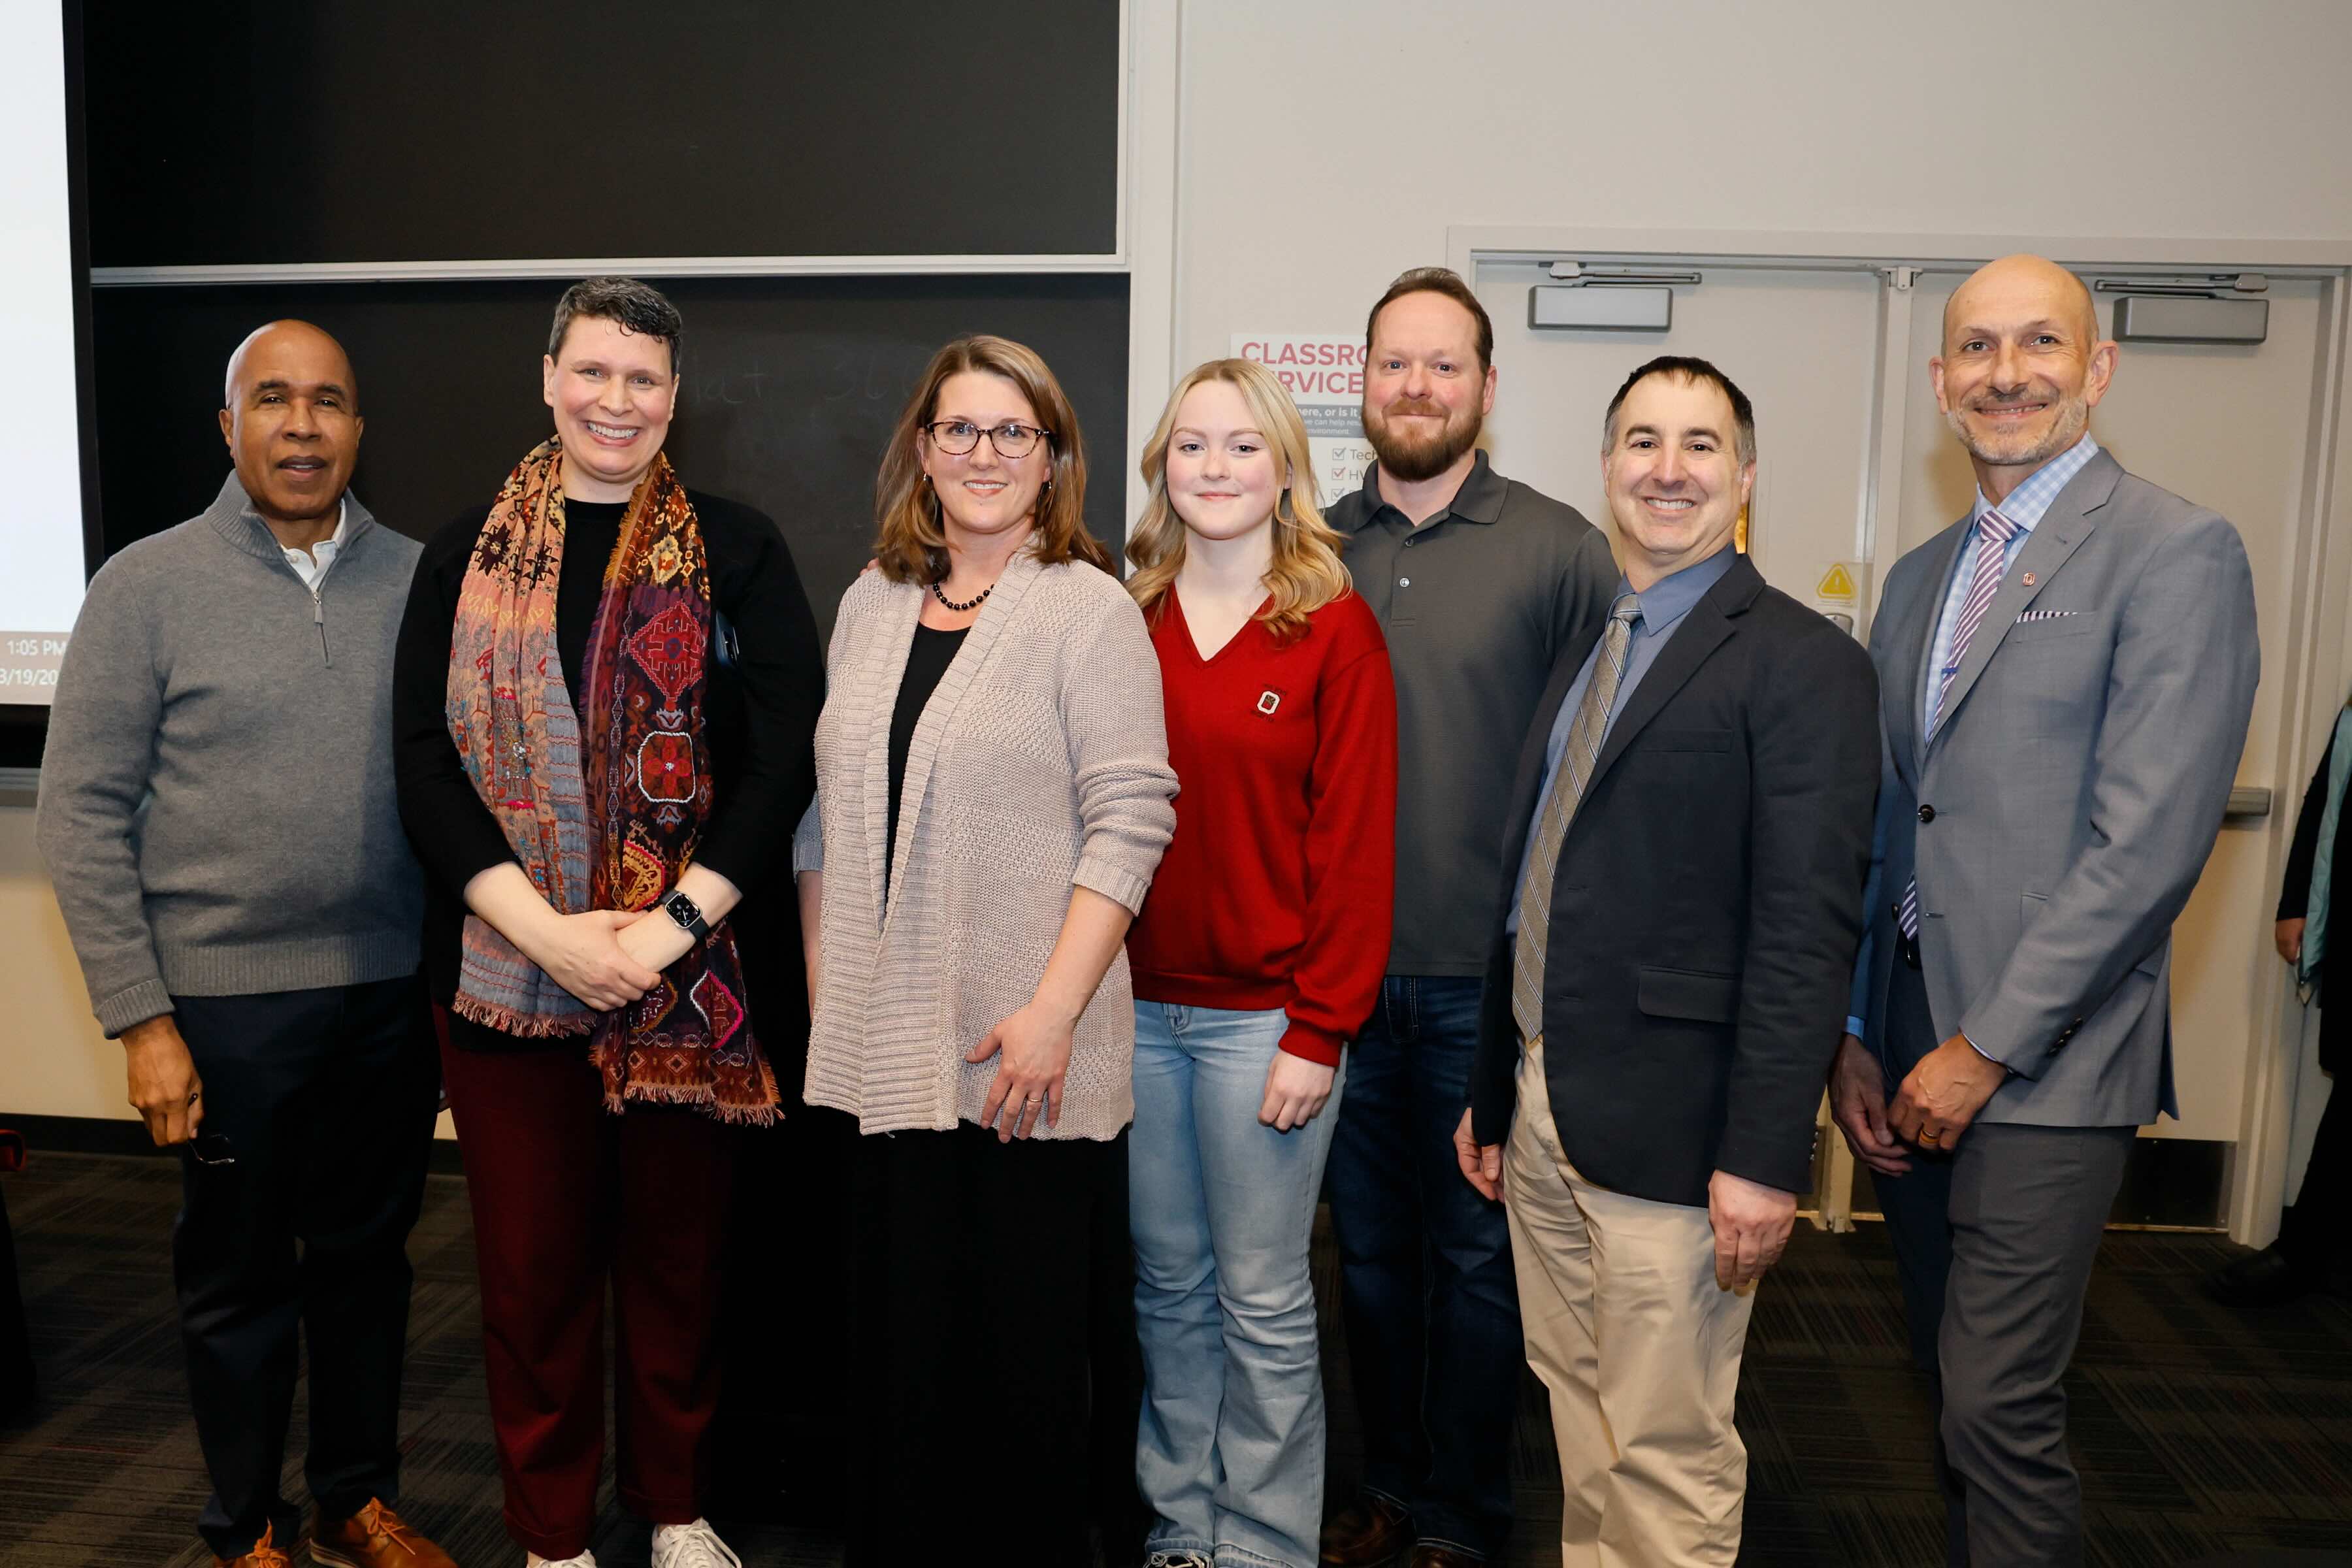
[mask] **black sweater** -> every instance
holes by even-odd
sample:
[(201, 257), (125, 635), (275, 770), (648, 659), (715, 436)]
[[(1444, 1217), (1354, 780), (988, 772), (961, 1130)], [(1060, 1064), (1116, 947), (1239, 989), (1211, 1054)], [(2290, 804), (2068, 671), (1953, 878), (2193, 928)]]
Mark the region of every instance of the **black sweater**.
[[(745, 909), (772, 900), (790, 910), (789, 845), (815, 789), (812, 740), (824, 693), (824, 664), (813, 616), (788, 548), (769, 517), (740, 503), (688, 489), (711, 568), (714, 607), (733, 627), (739, 650), (730, 669), (714, 662), (705, 701), (716, 804), (694, 858), (742, 889)], [(476, 874), (514, 857), (499, 826), (467, 777), (446, 725), (446, 691), (456, 608), (470, 552), (489, 510), (486, 506), (460, 516), (426, 542), (398, 637), (394, 682), (394, 760), (402, 819), (427, 877), (423, 967), (433, 998), (446, 1005), (456, 993), (466, 886)], [(557, 641), (568, 690), (576, 691), (607, 563), (617, 542), (624, 505), (568, 500), (564, 554), (557, 595)], [(772, 921), (783, 911), (761, 910)]]

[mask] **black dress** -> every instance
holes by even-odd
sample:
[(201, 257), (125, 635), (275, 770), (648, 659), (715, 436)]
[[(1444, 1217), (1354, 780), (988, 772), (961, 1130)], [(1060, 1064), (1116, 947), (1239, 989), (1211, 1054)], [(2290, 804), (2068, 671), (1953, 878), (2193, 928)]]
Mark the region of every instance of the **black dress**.
[(884, 875), (886, 887), (894, 856), (906, 769), (911, 748), (911, 740), (922, 712), (966, 637), (969, 628), (941, 629), (918, 625), (895, 704), (887, 742), (888, 797)]
[[(859, 1137), (854, 1117), (813, 1107), (845, 1148), (849, 1190), (847, 1361), (857, 1370), (844, 1413), (849, 1445), (845, 1562), (853, 1568), (882, 1568), (934, 1560), (986, 1568), (1077, 1568), (1093, 1561), (1090, 1526), (1113, 1568), (1135, 1561), (1146, 1524), (1132, 1475), (1141, 1376), (1132, 1314), (1133, 1262), (1127, 1232), (1127, 1139), (1000, 1142), (996, 1133), (965, 1121), (951, 1129)], [(914, 728), (967, 634), (917, 626), (892, 712), (888, 752), (890, 853)], [(993, 1461), (998, 1451), (1029, 1457), (1035, 1470), (1008, 1471)]]
[[(2317, 1128), (2303, 1184), (2292, 1205), (2284, 1212), (2278, 1247), (2297, 1263), (2317, 1273), (2333, 1266), (2341, 1248), (2338, 1239), (2352, 1229), (2352, 1098), (2342, 1083), (2352, 1049), (2352, 997), (2331, 996), (2335, 984), (2352, 984), (2352, 959), (2345, 952), (2352, 943), (2352, 860), (2345, 855), (2347, 833), (2352, 831), (2352, 810), (2341, 814), (2334, 843), (2325, 847), (2332, 867), (2328, 900), (2329, 943), (2319, 963), (2319, 1066), (2337, 1080)], [(2284, 921), (2306, 917), (2334, 746), (2332, 739), (2304, 799), (2284, 873), (2277, 919)], [(2347, 976), (2342, 983), (2332, 978), (2338, 970)]]

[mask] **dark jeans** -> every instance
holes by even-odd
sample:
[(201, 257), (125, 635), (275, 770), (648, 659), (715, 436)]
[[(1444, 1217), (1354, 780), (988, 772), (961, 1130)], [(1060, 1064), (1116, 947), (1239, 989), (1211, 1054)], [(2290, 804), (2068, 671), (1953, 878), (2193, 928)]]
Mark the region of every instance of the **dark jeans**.
[(194, 1421), (214, 1489), (198, 1529), (216, 1556), (237, 1557), (274, 1524), (278, 1543), (290, 1549), (299, 1536), (299, 1514), (278, 1493), (298, 1365), (298, 1331), (308, 1336), (310, 1417), (307, 1485), (326, 1518), (349, 1516), (373, 1498), (397, 1500), (399, 1398), (412, 1274), (404, 1246), (419, 1211), (438, 1083), (421, 984), (405, 977), (350, 986), (240, 996), (174, 998), (177, 1024), (204, 1085), (203, 1133), (224, 1137), (235, 1163), (205, 1164), (183, 1153), (184, 1206), (173, 1231), (174, 1277)]
[(1497, 1555), (1509, 1531), (1512, 1504), (1507, 1459), (1525, 1357), (1505, 1209), (1471, 1188), (1457, 1165), (1452, 1138), (1468, 1102), (1482, 984), (1477, 978), (1389, 976), (1363, 1033), (1352, 1045), (1328, 1167), (1328, 1184), (1340, 1256), (1344, 1323), (1366, 1460), (1364, 1486), (1409, 1510), (1422, 1541), (1450, 1543), (1481, 1557)]
[(1948, 1216), (1952, 1175), (1951, 1157), (1909, 1149), (1910, 1170), (1897, 1178), (1874, 1171), (1870, 1175), (1895, 1255), (1913, 1364), (1928, 1378), (1937, 1479), (1945, 1503), (1946, 1568), (1969, 1568), (1965, 1480), (1952, 1467), (1942, 1434), (1942, 1399), (1938, 1342), (1951, 1262), (1951, 1230)]

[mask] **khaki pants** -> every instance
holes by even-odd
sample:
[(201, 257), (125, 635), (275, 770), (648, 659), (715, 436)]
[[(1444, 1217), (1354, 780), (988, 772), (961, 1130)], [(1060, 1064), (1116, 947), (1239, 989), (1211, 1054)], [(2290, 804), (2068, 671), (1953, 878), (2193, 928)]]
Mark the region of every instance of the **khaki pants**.
[(1747, 1454), (1734, 1426), (1734, 1402), (1753, 1290), (1725, 1291), (1715, 1281), (1712, 1230), (1706, 1209), (1630, 1197), (1585, 1181), (1562, 1153), (1547, 1091), (1539, 1040), (1529, 1044), (1519, 1067), (1517, 1107), (1505, 1157), (1504, 1184), (1528, 1363), (1549, 1390), (1564, 1493), (1561, 1541), (1563, 1568), (1659, 1568), (1733, 1563), (1740, 1542)]

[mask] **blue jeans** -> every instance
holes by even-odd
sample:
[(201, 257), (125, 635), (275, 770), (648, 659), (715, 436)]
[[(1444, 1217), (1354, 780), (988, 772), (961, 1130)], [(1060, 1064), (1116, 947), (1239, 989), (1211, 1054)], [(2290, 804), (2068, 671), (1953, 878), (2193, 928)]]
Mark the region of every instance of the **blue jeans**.
[(1283, 1134), (1257, 1121), (1269, 1070), (1287, 1024), (1284, 1011), (1241, 1012), (1138, 1001), (1134, 1068), (1135, 1121), (1129, 1141), (1130, 1226), (1137, 1264), (1136, 1307), (1146, 1377), (1136, 1471), (1145, 1500), (1155, 1513), (1149, 1550), (1198, 1552), (1223, 1564), (1307, 1568), (1317, 1562), (1326, 1465), (1326, 1423), (1309, 1255), (1311, 1227), (1340, 1092), (1306, 1126)]
[(1501, 1204), (1483, 1199), (1460, 1173), (1452, 1138), (1468, 1103), (1482, 983), (1477, 978), (1388, 976), (1371, 1016), (1349, 1053), (1349, 1086), (1332, 1144), (1330, 1195), (1339, 1250), (1345, 1330), (1365, 1455), (1364, 1487), (1409, 1510), (1420, 1539), (1482, 1557), (1498, 1556), (1512, 1521), (1507, 1455), (1523, 1373), (1524, 1348), (1506, 1215)]

